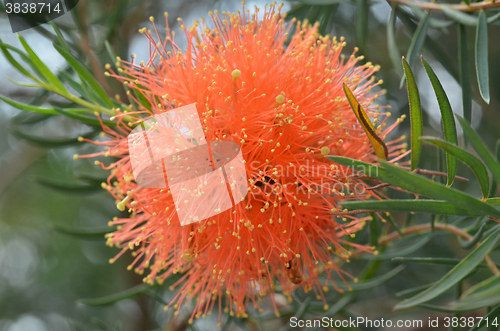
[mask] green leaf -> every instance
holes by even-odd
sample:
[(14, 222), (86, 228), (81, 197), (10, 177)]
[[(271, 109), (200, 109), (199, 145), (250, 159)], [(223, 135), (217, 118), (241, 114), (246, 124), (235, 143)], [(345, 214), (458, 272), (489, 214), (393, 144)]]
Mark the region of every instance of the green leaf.
[(42, 74), (44, 78), (61, 92), (67, 94), (68, 92), (61, 82), (39, 58), (36, 54), (30, 47), (22, 36), (18, 35), (20, 41), (34, 65), (35, 65)]
[(82, 83), (85, 82), (95, 91), (99, 98), (104, 104), (110, 108), (113, 108), (113, 104), (104, 89), (100, 85), (94, 77), (78, 60), (74, 58), (72, 54), (67, 51), (57, 44), (53, 44), (55, 49), (63, 56), (68, 63), (77, 73), (81, 77)]
[[(459, 80), (459, 76), (458, 71), (454, 63), (454, 59), (449, 57), (449, 55), (440, 47), (441, 45), (430, 37), (426, 37), (424, 44), (424, 48), (431, 52), (432, 55), (458, 82)], [(412, 36), (415, 33), (417, 26), (407, 13), (402, 10), (398, 7), (396, 12), (398, 16), (402, 22), (409, 31)]]
[(297, 0), (301, 3), (308, 5), (328, 5), (340, 3), (347, 1), (348, 0)]
[(454, 189), (435, 182), (431, 180), (406, 171), (398, 167), (384, 161), (380, 161), (387, 170), (407, 183), (416, 187), (418, 191), (414, 191), (428, 197), (441, 200), (445, 200), (461, 208), (465, 208), (471, 210), (477, 209), (476, 212), (481, 212), (487, 215), (499, 217), (500, 215), (500, 211), (494, 208), (490, 205), (479, 200), (459, 190)]
[(478, 25), (476, 31), (475, 57), (476, 65), (476, 71), (480, 94), (484, 101), (489, 104), (490, 100), (489, 81), (488, 49), (488, 35), (486, 17), (483, 9), (479, 12)]
[(56, 179), (45, 177), (36, 177), (36, 182), (42, 185), (59, 191), (66, 194), (84, 194), (96, 192), (102, 190), (101, 185), (92, 185), (88, 183), (71, 181)]
[[(55, 106), (54, 110), (58, 113), (62, 114), (66, 116), (87, 124), (94, 126), (102, 127), (102, 126), (98, 118), (91, 117), (83, 115), (80, 114), (72, 111), (72, 109), (65, 110), (61, 108)], [(110, 127), (115, 126), (118, 124), (114, 122), (109, 120), (101, 119), (102, 123), (107, 126)]]
[(360, 49), (362, 54), (366, 54), (366, 37), (368, 33), (368, 24), (369, 4), (369, 0), (356, 0), (356, 27), (355, 25), (356, 40), (357, 44)]
[[(422, 62), (435, 92), (438, 102), (441, 114), (442, 120), (443, 132), (445, 140), (456, 145), (458, 142), (455, 120), (454, 121), (453, 112), (449, 100), (438, 78), (426, 60), (422, 56)], [(447, 177), (447, 185), (451, 186), (455, 178), (457, 167), (457, 160), (447, 152), (446, 158), (448, 179)]]
[(397, 44), (395, 36), (396, 12), (397, 4), (393, 4), (391, 14), (388, 21), (387, 26), (387, 40), (388, 50), (389, 56), (393, 66), (401, 77), (403, 75), (403, 71), (401, 67), (399, 62), (401, 57)]
[(43, 108), (35, 106), (24, 104), (19, 103), (14, 101), (0, 96), (0, 99), (7, 103), (8, 104), (16, 108), (23, 110), (30, 111), (42, 114), (57, 114), (57, 110), (56, 112), (55, 109), (51, 108)]
[(414, 64), (427, 36), (427, 32), (429, 23), (429, 14), (427, 11), (424, 16), (420, 22), (413, 36), (407, 53), (408, 63), (411, 68)]
[(500, 183), (500, 165), (495, 159), (489, 151), (484, 143), (479, 136), (473, 129), (469, 123), (463, 118), (457, 115), (456, 116), (462, 128), (470, 143), (486, 165), (490, 171), (493, 177), (497, 183)]
[(494, 215), (500, 218), (500, 211), (494, 208), (489, 204), (483, 202), (464, 192), (448, 187), (395, 166), (382, 161), (384, 167), (380, 167), (369, 163), (340, 156), (335, 156), (331, 155), (326, 157), (334, 162), (351, 168), (353, 171), (362, 173), (367, 176), (401, 188), (417, 194), (439, 200), (445, 200), (454, 205), (460, 208), (466, 209), (484, 215)]
[[(472, 108), (471, 83), (470, 78), (469, 60), (467, 46), (466, 29), (464, 25), (460, 24), (458, 25), (459, 51), (459, 55), (458, 57), (459, 61), (460, 83), (462, 90), (462, 96), (463, 110), (464, 118), (471, 124)], [(467, 141), (464, 134), (464, 145), (467, 146)]]
[(442, 10), (443, 14), (457, 22), (457, 23), (469, 26), (476, 26), (478, 21), (477, 17), (473, 16), (457, 10), (450, 8), (447, 6), (442, 6)]
[(422, 147), (422, 141), (418, 138), (423, 135), (423, 122), (421, 105), (419, 91), (411, 68), (404, 58), (402, 59), (403, 65), (407, 83), (410, 113), (411, 135), (411, 170), (417, 168), (421, 153)]
[[(45, 148), (52, 148), (65, 147), (71, 145), (81, 143), (78, 141), (78, 137), (74, 138), (50, 138), (39, 136), (32, 135), (24, 132), (20, 130), (18, 126), (11, 126), (11, 133), (16, 136), (38, 145)], [(81, 136), (84, 138), (91, 138), (97, 135), (100, 131), (93, 131)]]
[[(445, 265), (454, 266), (461, 262), (461, 259), (447, 258), (425, 257), (395, 257), (391, 260), (395, 262), (412, 263), (423, 264), (436, 265), (434, 264)], [(486, 263), (482, 263), (477, 266), (483, 268), (490, 268)]]
[(424, 200), (426, 199), (411, 200), (413, 199), (403, 200), (394, 199), (392, 200), (355, 201), (345, 201), (341, 203), (342, 208), (346, 208), (351, 211), (357, 210), (369, 210), (391, 212), (416, 212), (446, 215), (475, 216), (481, 216), (481, 213), (458, 207), (457, 206), (442, 200)]
[[(406, 268), (402, 265), (400, 265), (395, 268), (391, 270), (380, 276), (365, 281), (361, 281), (357, 283), (351, 284), (352, 291), (363, 291), (380, 286), (397, 275)], [(336, 285), (340, 288), (344, 290), (350, 290), (344, 283), (339, 283)]]
[(471, 331), (477, 331), (484, 326), (488, 324), (488, 321), (494, 320), (492, 319), (500, 314), (500, 305), (497, 306), (493, 307), (484, 317), (480, 322), (470, 329), (468, 330)]
[(484, 233), (485, 227), (486, 227), (486, 223), (483, 223), (480, 227), (479, 229), (473, 237), (466, 241), (464, 241), (460, 239), (460, 243), (463, 248), (468, 250), (469, 249), (473, 248), (481, 239)]
[(343, 89), (346, 96), (348, 100), (352, 110), (367, 135), (376, 155), (381, 159), (387, 159), (388, 153), (387, 147), (383, 141), (377, 134), (373, 125), (370, 119), (346, 83), (343, 83)]
[(80, 299), (78, 302), (84, 304), (84, 305), (95, 306), (109, 305), (126, 299), (134, 297), (143, 293), (152, 287), (145, 283), (143, 283), (131, 288), (121, 292), (99, 298)]
[(396, 244), (389, 249), (384, 252), (377, 255), (369, 254), (364, 254), (359, 257), (366, 260), (385, 260), (392, 259), (396, 257), (408, 255), (413, 253), (427, 244), (431, 238), (432, 234), (428, 234), (421, 236), (415, 236), (410, 240), (405, 238), (404, 240), (400, 240), (398, 244)]
[(451, 288), (459, 282), (480, 264), (484, 258), (496, 244), (499, 237), (500, 227), (496, 227), (498, 228), (466, 257), (442, 278), (426, 290), (412, 297), (401, 302), (394, 307), (395, 310), (410, 308), (427, 302), (437, 297)]
[(438, 138), (430, 137), (421, 137), (421, 139), (425, 141), (433, 144), (437, 146), (445, 151), (449, 154), (452, 155), (470, 167), (475, 174), (479, 182), (484, 199), (488, 198), (490, 181), (489, 180), (488, 172), (482, 161), (472, 154), (465, 150), (460, 147)]
[[(431, 284), (426, 284), (411, 288), (398, 292), (394, 295), (397, 297), (404, 297), (418, 293), (428, 288), (434, 284), (435, 283), (429, 283)], [(396, 259), (395, 257), (393, 260)]]
[(104, 240), (106, 234), (112, 232), (113, 230), (112, 228), (100, 229), (87, 229), (70, 227), (65, 225), (55, 224), (51, 224), (51, 228), (58, 232), (75, 237), (79, 239), (86, 240)]
[[(28, 71), (20, 64), (14, 58), (10, 53), (9, 51), (10, 47), (9, 48), (10, 45), (5, 44), (0, 40), (0, 48), (2, 52), (6, 58), (9, 63), (14, 67), (22, 74), (27, 77), (37, 82), (40, 82), (37, 78)], [(28, 57), (24, 54), (20, 54), (22, 58), (31, 62)]]

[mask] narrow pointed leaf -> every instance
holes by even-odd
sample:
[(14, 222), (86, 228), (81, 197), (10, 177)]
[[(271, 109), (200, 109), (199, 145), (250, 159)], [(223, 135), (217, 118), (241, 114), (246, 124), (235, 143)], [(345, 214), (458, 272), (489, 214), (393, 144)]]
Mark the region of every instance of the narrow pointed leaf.
[[(447, 258), (425, 257), (396, 257), (391, 260), (395, 262), (412, 263), (423, 264), (436, 265), (434, 264), (445, 265), (454, 266), (461, 262), (461, 259)], [(490, 268), (486, 263), (482, 263), (477, 266), (483, 268)]]
[(410, 308), (427, 302), (439, 296), (451, 288), (459, 282), (479, 265), (484, 258), (496, 244), (499, 238), (500, 228), (498, 228), (466, 257), (449, 272), (432, 286), (411, 298), (408, 299), (401, 302), (394, 307), (395, 310)]
[(103, 190), (100, 185), (94, 185), (84, 182), (66, 181), (44, 177), (38, 177), (34, 180), (40, 184), (47, 187), (54, 189), (66, 194), (84, 194), (96, 192)]
[[(45, 148), (52, 148), (65, 147), (71, 145), (81, 143), (78, 141), (78, 137), (74, 138), (50, 138), (39, 136), (32, 135), (24, 132), (19, 128), (15, 126), (11, 128), (11, 133), (16, 136), (38, 145)], [(93, 131), (81, 136), (87, 138), (91, 138), (98, 134), (98, 131)]]
[(36, 54), (30, 47), (22, 36), (18, 35), (20, 41), (34, 65), (35, 65), (45, 78), (47, 81), (57, 88), (60, 92), (64, 93), (68, 93), (66, 89), (60, 81), (55, 74), (53, 74), (50, 70), (40, 59)]
[(368, 24), (369, 4), (369, 0), (356, 0), (356, 26), (355, 28), (357, 45), (358, 45), (363, 55), (366, 53), (366, 37), (368, 33)]
[(415, 200), (407, 199), (409, 200), (384, 200), (362, 201), (348, 201), (342, 202), (342, 208), (346, 208), (350, 211), (359, 210), (369, 210), (391, 212), (417, 212), (444, 215), (476, 216), (481, 216), (480, 212), (464, 209), (442, 200), (427, 200), (423, 199)]
[(456, 114), (457, 119), (462, 127), (462, 128), (470, 143), (486, 165), (490, 171), (493, 177), (497, 183), (500, 183), (500, 165), (492, 155), (484, 143), (468, 122), (463, 118), (457, 115)]
[(91, 229), (77, 228), (64, 225), (56, 224), (51, 224), (51, 228), (58, 232), (80, 239), (85, 240), (104, 240), (106, 234), (112, 232), (113, 230), (112, 228), (100, 229)]
[(484, 222), (474, 236), (470, 239), (466, 241), (464, 241), (460, 239), (460, 243), (463, 248), (466, 249), (470, 249), (474, 247), (482, 238), (486, 225)]
[[(91, 117), (77, 113), (72, 111), (72, 109), (65, 110), (61, 108), (57, 107), (53, 108), (56, 112), (84, 123), (94, 126), (102, 127), (102, 126), (99, 120), (95, 117)], [(103, 124), (109, 127), (116, 126), (116, 122), (111, 121), (102, 119)]]
[(348, 86), (344, 82), (343, 89), (345, 94), (353, 111), (368, 137), (371, 144), (374, 150), (376, 155), (381, 159), (386, 160), (388, 155), (388, 151), (387, 147), (381, 138), (377, 134), (373, 125), (370, 119), (351, 91)]
[(427, 32), (429, 23), (429, 14), (427, 11), (424, 16), (420, 22), (412, 38), (411, 44), (410, 44), (407, 55), (408, 63), (411, 67), (414, 65), (418, 55), (424, 43), (427, 36)]
[(416, 193), (436, 199), (445, 200), (461, 208), (472, 210), (476, 209), (476, 211), (492, 216), (500, 217), (500, 210), (496, 209), (490, 205), (475, 198), (459, 190), (454, 189), (435, 182), (429, 179), (416, 175), (384, 161), (379, 161), (383, 164), (384, 168), (410, 185), (414, 185), (417, 189)]
[[(425, 40), (424, 44), (424, 48), (429, 51), (432, 55), (458, 82), (459, 80), (459, 74), (457, 69), (452, 58), (443, 50), (440, 44), (428, 36)], [(414, 34), (417, 28), (417, 24), (409, 17), (409, 15), (398, 7), (396, 11), (397, 15), (408, 30), (410, 34)]]
[(108, 305), (130, 298), (134, 297), (143, 293), (148, 290), (151, 286), (147, 284), (143, 283), (124, 291), (114, 294), (99, 298), (85, 299), (81, 299), (77, 301), (85, 305), (96, 306)]
[(411, 133), (411, 170), (414, 170), (418, 165), (422, 148), (422, 141), (418, 138), (423, 135), (423, 125), (422, 112), (419, 91), (411, 68), (404, 58), (402, 59), (403, 65), (407, 83), (407, 88), (409, 101)]
[[(469, 60), (467, 46), (466, 29), (464, 25), (460, 24), (458, 26), (459, 52), (459, 56), (458, 57), (459, 61), (460, 77), (460, 84), (462, 88), (462, 98), (463, 110), (464, 118), (471, 124), (472, 108), (471, 84), (470, 77)], [(464, 135), (464, 144), (466, 147), (466, 140)]]
[(0, 41), (0, 48), (1, 50), (8, 62), (22, 74), (27, 77), (32, 79), (33, 80), (38, 82), (39, 80), (32, 74), (21, 65), (10, 53), (8, 47), (9, 46)]
[(335, 156), (331, 155), (326, 157), (337, 164), (346, 166), (354, 171), (390, 184), (420, 195), (439, 200), (444, 200), (460, 208), (466, 209), (484, 215), (490, 215), (500, 217), (500, 211), (494, 208), (489, 199), (487, 204), (464, 192), (443, 185), (395, 166), (382, 161), (383, 167), (374, 165), (369, 163), (340, 156)]
[(0, 99), (7, 103), (8, 104), (18, 109), (34, 112), (42, 114), (57, 114), (56, 110), (52, 108), (43, 108), (31, 105), (23, 104), (14, 101), (0, 96)]
[(392, 6), (391, 14), (389, 18), (389, 22), (387, 24), (387, 38), (388, 52), (393, 66), (400, 75), (401, 76), (403, 75), (403, 71), (401, 67), (399, 62), (401, 57), (397, 44), (395, 35), (396, 12), (397, 4)]
[(477, 26), (478, 21), (477, 17), (468, 14), (448, 7), (449, 6), (442, 6), (442, 10), (443, 14), (457, 22), (457, 23), (469, 26)]
[(482, 161), (472, 154), (456, 145), (450, 143), (441, 139), (432, 137), (422, 137), (421, 139), (425, 141), (433, 144), (444, 150), (447, 153), (452, 155), (470, 167), (475, 174), (479, 182), (484, 199), (488, 198), (489, 190), (489, 185), (490, 185), (488, 172), (485, 166)]
[(113, 104), (103, 88), (100, 85), (91, 73), (70, 53), (62, 47), (54, 43), (54, 48), (62, 55), (71, 67), (75, 70), (82, 80), (88, 84), (96, 93), (101, 101), (107, 106), (111, 108), (113, 107)]
[[(370, 289), (379, 286), (383, 284), (397, 275), (406, 268), (402, 265), (400, 265), (395, 268), (391, 270), (380, 276), (365, 281), (361, 281), (358, 283), (351, 284), (350, 288), (351, 287), (353, 291), (362, 291)], [(343, 283), (338, 282), (338, 287), (344, 290), (349, 290), (349, 288)]]
[(391, 247), (391, 250), (386, 251), (377, 255), (369, 254), (364, 254), (359, 257), (368, 260), (387, 260), (392, 259), (396, 257), (408, 255), (413, 253), (423, 247), (428, 243), (432, 236), (428, 234), (428, 235), (417, 237), (413, 241), (409, 240), (406, 240), (400, 244), (396, 246)]
[(500, 313), (500, 305), (496, 305), (498, 306), (493, 307), (484, 317), (480, 322), (470, 329), (468, 330), (471, 331), (477, 331), (483, 327), (489, 323), (487, 322), (493, 320), (493, 318), (498, 316)]
[[(456, 145), (458, 141), (455, 122), (451, 105), (445, 92), (438, 78), (426, 60), (422, 56), (422, 62), (435, 92), (438, 102), (441, 114), (442, 120), (443, 132), (445, 140)], [(448, 153), (446, 154), (447, 174), (447, 185), (451, 186), (455, 178), (457, 167), (457, 162), (454, 156), (453, 156)]]
[(476, 71), (480, 94), (484, 101), (489, 104), (490, 100), (489, 81), (488, 49), (488, 36), (486, 16), (483, 9), (479, 12), (478, 25), (476, 31), (476, 41), (475, 50)]
[(450, 306), (455, 309), (468, 310), (474, 310), (490, 306), (497, 305), (500, 303), (500, 276), (496, 275), (485, 280), (475, 285), (467, 290), (461, 297), (458, 301), (453, 302)]

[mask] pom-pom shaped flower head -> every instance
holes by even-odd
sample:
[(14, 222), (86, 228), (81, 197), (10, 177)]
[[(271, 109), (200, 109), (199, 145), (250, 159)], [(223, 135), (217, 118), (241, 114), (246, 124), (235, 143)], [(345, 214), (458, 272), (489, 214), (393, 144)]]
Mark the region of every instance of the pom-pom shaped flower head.
[[(387, 113), (370, 104), (378, 95), (370, 91), (379, 84), (373, 77), (378, 68), (370, 64), (356, 65), (361, 57), (342, 55), (345, 40), (319, 36), (316, 26), (306, 22), (286, 24), (278, 6), (271, 5), (262, 12), (245, 10), (237, 13), (210, 13), (212, 22), (195, 22), (194, 27), (187, 28), (181, 20), (180, 25), (187, 38), (187, 48), (183, 51), (174, 43), (174, 34), (167, 26), (166, 38), (145, 29), (140, 30), (150, 41), (150, 60), (141, 63), (119, 61), (117, 73), (109, 68), (111, 75), (123, 81), (133, 105), (126, 111), (120, 109), (115, 117), (119, 130), (103, 127), (110, 139), (98, 143), (108, 146), (102, 154), (116, 156), (120, 160), (104, 168), (112, 169), (112, 175), (104, 186), (118, 201), (118, 207), (131, 213), (130, 218), (115, 218), (111, 224), (118, 225), (117, 230), (108, 235), (108, 244), (122, 248), (118, 256), (130, 249), (136, 258), (129, 268), (145, 276), (144, 282), (162, 284), (171, 274), (181, 274), (179, 280), (169, 287), (175, 292), (172, 302), (176, 310), (189, 300), (193, 306), (193, 318), (211, 311), (217, 301), (233, 314), (244, 316), (249, 304), (259, 307), (259, 296), (274, 292), (274, 284), (280, 283), (286, 296), (301, 285), (305, 291), (313, 290), (322, 298), (322, 288), (330, 284), (338, 289), (331, 275), (335, 273), (342, 279), (352, 276), (338, 267), (339, 261), (349, 260), (349, 246), (371, 252), (371, 247), (360, 246), (346, 239), (360, 229), (365, 222), (337, 209), (339, 199), (377, 197), (380, 193), (364, 190), (364, 184), (348, 169), (335, 165), (325, 155), (340, 155), (370, 162), (377, 160), (368, 138), (356, 118), (343, 92), (342, 85), (346, 83), (371, 117), (380, 122), (376, 130), (382, 140), (395, 126), (385, 127)], [(233, 202), (230, 208), (205, 219), (182, 226), (179, 217), (183, 204), (176, 204), (167, 180), (165, 188), (141, 187), (134, 176), (127, 137), (133, 129), (146, 121), (188, 105), (196, 108), (206, 142), (230, 142), (239, 148), (244, 166), (247, 191), (242, 200)], [(404, 146), (399, 139), (388, 144), (389, 156), (394, 162)], [(324, 281), (317, 280), (322, 272)]]

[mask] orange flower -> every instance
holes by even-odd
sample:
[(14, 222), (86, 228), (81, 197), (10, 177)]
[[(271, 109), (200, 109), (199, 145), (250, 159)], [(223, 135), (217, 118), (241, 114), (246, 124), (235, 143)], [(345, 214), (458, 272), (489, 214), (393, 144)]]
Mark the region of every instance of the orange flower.
[[(178, 289), (171, 303), (178, 310), (182, 303), (194, 299), (193, 318), (211, 312), (217, 301), (221, 312), (222, 295), (226, 296), (225, 307), (232, 314), (243, 317), (249, 304), (259, 307), (259, 296), (273, 291), (275, 282), (281, 283), (285, 296), (301, 285), (305, 291), (313, 290), (322, 297), (322, 288), (330, 284), (339, 291), (330, 274), (335, 273), (342, 279), (352, 276), (337, 266), (339, 261), (349, 259), (348, 245), (369, 252), (372, 248), (347, 241), (343, 236), (352, 235), (363, 226), (365, 220), (346, 215), (337, 209), (339, 199), (381, 198), (377, 192), (364, 190), (364, 183), (352, 176), (353, 171), (334, 165), (325, 155), (340, 155), (370, 162), (377, 160), (368, 140), (342, 92), (342, 84), (346, 82), (371, 116), (380, 122), (378, 132), (383, 139), (398, 123), (386, 128), (387, 112), (378, 112), (378, 106), (369, 106), (378, 95), (370, 91), (381, 82), (375, 83), (373, 75), (379, 68), (370, 64), (356, 65), (362, 57), (342, 55), (345, 40), (319, 36), (316, 25), (300, 22), (286, 26), (279, 7), (271, 5), (261, 14), (257, 8), (253, 14), (244, 8), (239, 13), (210, 13), (214, 28), (197, 23), (189, 29), (180, 21), (188, 43), (186, 51), (179, 49), (167, 24), (167, 38), (162, 40), (156, 31), (156, 41), (146, 28), (140, 30), (150, 41), (150, 58), (147, 63), (119, 62), (119, 74), (111, 73), (131, 89), (137, 89), (140, 99), (147, 99), (152, 107), (117, 111), (118, 130), (104, 129), (110, 140), (96, 143), (109, 146), (102, 155), (118, 156), (119, 160), (106, 168), (113, 171), (104, 187), (117, 199), (119, 208), (131, 212), (130, 218), (115, 218), (110, 224), (118, 226), (116, 231), (108, 235), (108, 244), (123, 248), (116, 258), (129, 249), (136, 258), (128, 268), (145, 275), (144, 282), (162, 283), (173, 274), (182, 274), (170, 289)], [(156, 115), (195, 103), (207, 141), (230, 141), (239, 144), (245, 163), (249, 189), (245, 199), (226, 211), (192, 224), (181, 226), (169, 189), (142, 188), (134, 181), (127, 140), (132, 126)], [(389, 143), (389, 157), (399, 159), (404, 144)], [(318, 277), (320, 270), (328, 274), (326, 283), (320, 284)], [(129, 97), (139, 104), (141, 100), (128, 92)], [(288, 34), (295, 27), (293, 35)]]

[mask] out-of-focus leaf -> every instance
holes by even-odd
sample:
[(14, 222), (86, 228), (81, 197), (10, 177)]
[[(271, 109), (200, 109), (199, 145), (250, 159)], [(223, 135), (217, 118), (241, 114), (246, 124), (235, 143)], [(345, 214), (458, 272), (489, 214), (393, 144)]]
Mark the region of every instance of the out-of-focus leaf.
[[(462, 88), (462, 98), (463, 110), (464, 118), (471, 124), (472, 108), (471, 83), (470, 79), (469, 64), (469, 60), (467, 46), (466, 29), (464, 25), (460, 24), (458, 26), (458, 34), (459, 54), (458, 54), (460, 78), (460, 84)], [(467, 140), (464, 134), (464, 145), (467, 146)]]
[[(1, 50), (8, 62), (22, 74), (27, 77), (37, 82), (41, 82), (27, 70), (18, 62), (14, 58), (10, 53), (9, 50), (10, 49), (9, 45), (3, 43), (0, 38), (0, 48)], [(24, 54), (23, 53), (24, 57), (22, 55), (20, 56), (24, 58), (31, 62), (28, 57)]]
[(355, 28), (357, 44), (363, 54), (367, 53), (366, 52), (366, 39), (368, 32), (368, 24), (369, 4), (369, 0), (356, 0), (356, 24)]
[(98, 96), (100, 101), (102, 101), (103, 105), (107, 106), (112, 109), (113, 105), (108, 96), (104, 90), (90, 72), (70, 53), (57, 44), (54, 44), (54, 48), (62, 55), (69, 64), (77, 73), (81, 77), (82, 83), (85, 82), (95, 91)]
[[(458, 141), (455, 122), (451, 105), (445, 92), (437, 76), (426, 60), (422, 56), (422, 62), (435, 92), (438, 102), (441, 114), (444, 138), (447, 141), (454, 144), (458, 144)], [(449, 153), (446, 154), (447, 172), (447, 185), (451, 186), (455, 178), (457, 167), (457, 162), (454, 156)]]
[(19, 103), (14, 101), (0, 96), (0, 99), (7, 103), (8, 104), (16, 108), (23, 110), (30, 111), (42, 114), (57, 114), (57, 110), (56, 112), (55, 109), (51, 108), (43, 108), (35, 106), (24, 104)]
[[(425, 257), (394, 257), (391, 261), (398, 262), (409, 263), (428, 264), (432, 265), (434, 264), (454, 266), (458, 264), (458, 263), (462, 261), (461, 259), (447, 258)], [(484, 268), (489, 268), (489, 267), (486, 263), (482, 263), (477, 266), (477, 267)]]
[(401, 76), (403, 75), (403, 71), (401, 67), (399, 62), (401, 57), (397, 44), (395, 36), (396, 11), (397, 4), (393, 4), (391, 14), (388, 21), (387, 26), (387, 38), (388, 52), (393, 66), (400, 75)]
[(467, 290), (458, 301), (453, 302), (450, 306), (454, 309), (463, 310), (474, 310), (490, 306), (497, 305), (500, 303), (500, 276), (493, 276)]
[(415, 237), (411, 240), (406, 239), (399, 244), (397, 244), (389, 250), (388, 250), (383, 253), (377, 255), (367, 254), (362, 254), (361, 258), (369, 260), (385, 260), (392, 259), (396, 257), (408, 255), (416, 251), (421, 248), (428, 243), (431, 238), (431, 235), (423, 235), (425, 236)]
[(486, 17), (484, 10), (481, 10), (479, 14), (477, 27), (476, 32), (475, 56), (476, 66), (476, 71), (480, 94), (484, 101), (489, 104), (490, 100), (489, 81), (488, 49), (488, 35)]
[(60, 191), (66, 194), (86, 194), (96, 192), (102, 190), (101, 185), (94, 185), (87, 183), (83, 182), (67, 181), (45, 177), (38, 177), (34, 180), (40, 184), (47, 187)]
[[(429, 283), (431, 284), (426, 284), (415, 287), (398, 292), (394, 295), (397, 297), (404, 297), (408, 296), (421, 292), (421, 291), (426, 289), (433, 285), (435, 283)], [(393, 260), (396, 259), (395, 257)]]
[(477, 331), (483, 327), (483, 326), (488, 325), (488, 321), (492, 321), (494, 317), (497, 317), (500, 313), (500, 305), (496, 305), (498, 306), (493, 307), (484, 317), (480, 322), (470, 329), (468, 330), (471, 331)]
[[(400, 265), (395, 268), (391, 270), (380, 276), (365, 281), (361, 281), (357, 283), (351, 284), (352, 291), (364, 291), (372, 288), (377, 287), (383, 284), (394, 277), (406, 268), (402, 265)], [(337, 286), (345, 291), (350, 289), (343, 283), (338, 282)]]
[[(442, 19), (433, 18), (431, 15), (429, 18), (429, 26), (430, 28), (439, 29), (444, 29), (449, 26), (455, 23), (453, 20), (448, 21), (440, 20)], [(424, 17), (426, 15), (427, 11), (422, 9), (416, 5), (410, 4), (411, 9), (412, 13), (410, 13), (410, 15), (414, 14), (413, 15), (417, 21), (421, 21)]]
[(351, 211), (357, 210), (368, 210), (392, 212), (418, 212), (435, 214), (446, 215), (476, 216), (480, 216), (482, 213), (458, 207), (457, 206), (442, 200), (427, 200), (423, 199), (413, 200), (402, 200), (394, 199), (392, 200), (355, 201), (346, 201), (341, 203), (342, 208), (346, 208)]
[(425, 141), (433, 144), (437, 146), (458, 159), (467, 165), (472, 169), (476, 176), (480, 185), (484, 200), (487, 199), (489, 192), (489, 186), (490, 184), (489, 179), (488, 172), (485, 166), (482, 161), (472, 154), (456, 145), (450, 143), (441, 139), (432, 137), (421, 137), (421, 139)]
[(353, 111), (368, 137), (376, 155), (381, 159), (386, 160), (388, 155), (388, 151), (387, 147), (381, 138), (377, 134), (370, 119), (349, 88), (346, 83), (343, 83), (343, 89), (346, 96)]
[(98, 298), (81, 299), (77, 301), (85, 305), (94, 306), (99, 306), (108, 305), (130, 298), (134, 297), (143, 293), (148, 290), (151, 286), (145, 283), (143, 283), (124, 291), (104, 297)]
[(336, 4), (348, 1), (346, 0), (297, 0), (301, 3), (308, 5), (327, 5)]
[(486, 225), (486, 223), (483, 223), (480, 227), (479, 229), (473, 237), (466, 241), (464, 241), (460, 239), (460, 243), (463, 248), (466, 249), (470, 249), (476, 245), (482, 238)]
[(480, 264), (484, 258), (496, 244), (498, 240), (500, 228), (498, 226), (497, 229), (466, 257), (449, 272), (432, 286), (420, 293), (412, 297), (401, 302), (394, 307), (395, 310), (410, 308), (427, 302), (435, 298), (445, 292), (459, 282)]
[[(102, 127), (101, 122), (100, 124), (99, 119), (79, 114), (79, 113), (75, 112), (71, 109), (65, 110), (61, 108), (55, 106), (54, 110), (58, 113), (62, 114), (66, 116), (77, 120), (84, 123), (95, 126)], [(104, 125), (110, 127), (118, 125), (115, 122), (108, 120), (101, 119)]]
[[(426, 37), (424, 44), (424, 48), (429, 51), (432, 55), (458, 82), (459, 80), (459, 74), (457, 69), (452, 58), (449, 57), (447, 53), (443, 51), (440, 45), (430, 37)], [(397, 15), (405, 26), (409, 31), (412, 36), (416, 32), (417, 26), (407, 13), (400, 9), (402, 7), (398, 7), (396, 11)]]
[(55, 74), (53, 74), (50, 70), (39, 58), (36, 54), (30, 47), (22, 36), (18, 35), (20, 41), (27, 53), (33, 63), (38, 69), (49, 83), (50, 83), (55, 87), (62, 93), (68, 93), (66, 89)]
[(50, 225), (56, 231), (68, 235), (84, 240), (104, 240), (106, 234), (112, 232), (113, 230), (112, 228), (102, 229), (87, 229), (70, 227), (65, 225), (55, 224)]
[(442, 10), (443, 14), (457, 22), (457, 23), (469, 26), (476, 26), (478, 21), (476, 17), (460, 11), (450, 8), (447, 6), (442, 6)]
[[(496, 194), (497, 188), (500, 183), (493, 177), (491, 182), (490, 189), (489, 197), (494, 197)], [(498, 163), (500, 164), (500, 139), (498, 139), (495, 148), (495, 154), (497, 162)]]
[(418, 138), (423, 135), (423, 122), (419, 91), (411, 68), (404, 58), (402, 61), (406, 78), (409, 102), (410, 112), (411, 136), (411, 170), (414, 170), (418, 165), (422, 148), (422, 141)]
[(497, 183), (500, 183), (500, 165), (491, 154), (484, 143), (468, 122), (463, 118), (457, 115), (456, 116), (462, 128), (470, 143), (486, 165), (490, 171), (493, 177)]
[(331, 155), (326, 157), (336, 163), (349, 167), (354, 171), (390, 184), (420, 195), (440, 200), (445, 200), (457, 207), (482, 213), (484, 215), (495, 215), (500, 218), (500, 212), (489, 204), (483, 202), (464, 192), (448, 187), (395, 166), (382, 161), (384, 167), (380, 167), (369, 163), (340, 156), (335, 156)]
[[(50, 138), (39, 136), (32, 135), (24, 132), (17, 126), (11, 126), (11, 133), (16, 136), (38, 145), (45, 148), (49, 148), (66, 147), (66, 146), (79, 143), (78, 137), (74, 138)], [(84, 138), (91, 138), (98, 134), (98, 131), (93, 131), (81, 136)]]
[(408, 63), (411, 67), (414, 65), (418, 55), (422, 47), (427, 36), (427, 32), (429, 23), (429, 14), (427, 11), (424, 16), (420, 22), (414, 34), (413, 35), (412, 40), (409, 47), (407, 55)]

